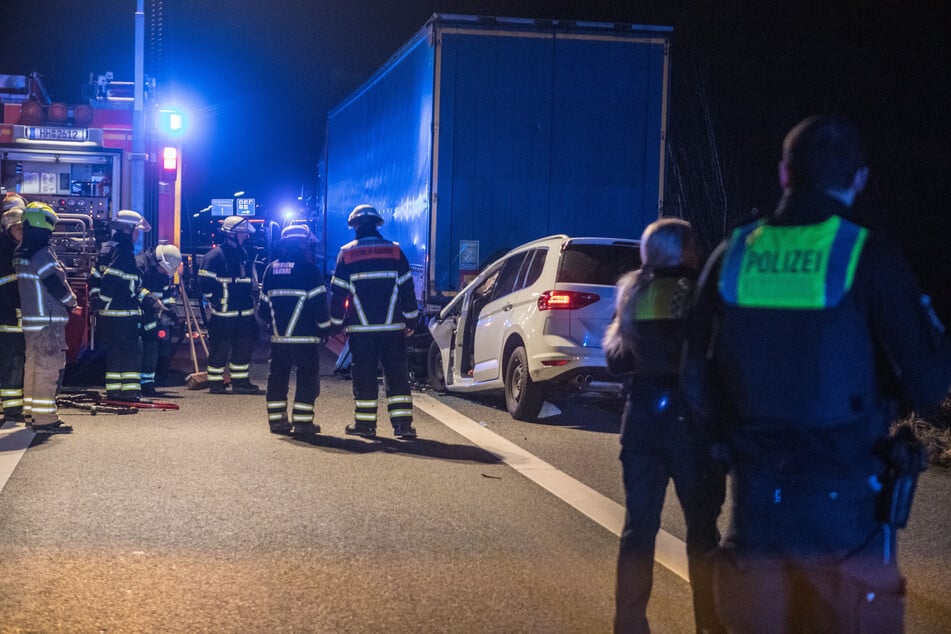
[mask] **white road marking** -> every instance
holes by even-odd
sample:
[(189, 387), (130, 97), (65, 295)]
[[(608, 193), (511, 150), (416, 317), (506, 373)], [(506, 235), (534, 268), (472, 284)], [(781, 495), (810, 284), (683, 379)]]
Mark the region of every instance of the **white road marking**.
[[(616, 535), (620, 536), (624, 522), (624, 507), (497, 434), (428, 395), (418, 393), (413, 395), (414, 405), (478, 446), (496, 455), (506, 464)], [(688, 582), (686, 547), (685, 543), (662, 529), (658, 532), (655, 548), (655, 560)]]
[(19, 428), (12, 422), (6, 422), (0, 429), (0, 491), (2, 491), (13, 472), (35, 435), (33, 431), (23, 427)]

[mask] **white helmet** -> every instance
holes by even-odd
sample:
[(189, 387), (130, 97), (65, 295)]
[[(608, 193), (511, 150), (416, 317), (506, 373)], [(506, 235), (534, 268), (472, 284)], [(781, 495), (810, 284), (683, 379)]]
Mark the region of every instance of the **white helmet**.
[(117, 212), (116, 216), (112, 219), (111, 224), (114, 229), (123, 229), (130, 232), (136, 229), (146, 232), (150, 231), (151, 227), (142, 215), (136, 211), (123, 209)]
[(174, 275), (178, 270), (182, 262), (182, 254), (177, 246), (169, 244), (163, 244), (155, 247), (155, 255), (157, 263), (164, 273), (170, 276)]
[(24, 209), (26, 206), (24, 199), (16, 193), (10, 192), (5, 195), (0, 206), (0, 213), (6, 212), (13, 209)]
[(354, 228), (365, 223), (375, 223), (376, 228), (384, 224), (384, 219), (374, 207), (368, 204), (362, 204), (355, 207), (351, 212), (348, 218), (348, 226)]
[(5, 212), (4, 211), (0, 217), (0, 227), (4, 231), (9, 231), (12, 226), (22, 224), (22, 220), (23, 208), (13, 208)]
[(293, 224), (284, 228), (281, 233), (281, 240), (286, 240), (299, 239), (311, 243), (315, 243), (317, 240), (307, 225), (299, 224)]
[(244, 233), (245, 234), (251, 234), (255, 233), (255, 229), (248, 219), (238, 216), (229, 216), (222, 222), (221, 229), (223, 233), (231, 235)]

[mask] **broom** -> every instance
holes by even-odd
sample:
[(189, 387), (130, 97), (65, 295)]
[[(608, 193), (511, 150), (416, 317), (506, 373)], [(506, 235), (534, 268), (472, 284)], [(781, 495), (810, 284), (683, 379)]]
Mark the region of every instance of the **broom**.
[(185, 312), (185, 317), (192, 361), (193, 362), (194, 372), (186, 376), (186, 387), (190, 390), (198, 390), (207, 387), (208, 381), (207, 376), (207, 372), (199, 369), (195, 339), (197, 335), (200, 339), (207, 359), (208, 351), (204, 339), (200, 334), (199, 324), (193, 311), (188, 297), (185, 290), (184, 283), (180, 281), (179, 286)]

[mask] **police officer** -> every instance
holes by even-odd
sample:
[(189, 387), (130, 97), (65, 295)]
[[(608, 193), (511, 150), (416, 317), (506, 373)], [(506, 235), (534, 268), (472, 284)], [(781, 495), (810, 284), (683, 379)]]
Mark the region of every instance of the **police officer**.
[(377, 229), (385, 222), (374, 207), (364, 204), (353, 208), (347, 224), (355, 230), (356, 239), (340, 248), (331, 285), (331, 322), (337, 328), (342, 328), (348, 333), (352, 359), (352, 378), (355, 401), (355, 423), (346, 427), (345, 433), (367, 437), (375, 437), (377, 417), (378, 393), (377, 370), (382, 365), (385, 380), (388, 412), (396, 437), (415, 438), (417, 434), (412, 425), (412, 404), (408, 376), (407, 338), (410, 334), (418, 316), (411, 271), (406, 257), (397, 244), (383, 238)]
[(22, 221), (22, 213), (25, 205), (21, 197), (7, 194), (2, 203), (2, 216), (0, 216), (0, 403), (5, 421), (23, 422), (23, 378), (25, 354), (17, 279), (13, 264), (14, 253), (22, 239), (23, 232)]
[(65, 352), (67, 348), (65, 332), (70, 310), (77, 305), (77, 299), (67, 282), (64, 268), (49, 245), (50, 239), (58, 218), (54, 211), (45, 203), (31, 202), (22, 213), (23, 239), (13, 256), (20, 300), (26, 355), (24, 373), (24, 413), (33, 432), (47, 434), (70, 433), (73, 429), (59, 420), (55, 398), (66, 362)]
[(785, 194), (771, 216), (738, 228), (715, 252), (705, 268), (688, 338), (684, 385), (698, 416), (702, 415), (722, 439), (716, 449), (731, 470), (732, 511), (729, 532), (718, 553), (715, 572), (719, 615), (730, 632), (902, 632), (904, 583), (895, 559), (895, 527), (881, 505), (892, 466), (883, 462), (877, 449), (887, 434), (897, 400), (920, 411), (943, 399), (951, 382), (951, 354), (942, 326), (898, 249), (853, 218), (852, 205), (868, 179), (862, 141), (852, 122), (830, 115), (807, 118), (785, 137), (778, 175)]
[(706, 443), (699, 442), (687, 419), (685, 404), (679, 390), (680, 359), (686, 332), (686, 318), (700, 263), (691, 226), (681, 219), (665, 218), (650, 224), (644, 231), (640, 243), (642, 269), (627, 274), (618, 281), (615, 316), (605, 333), (603, 345), (609, 369), (616, 374), (633, 373), (621, 426), (621, 457), (626, 504), (625, 524), (621, 536), (617, 568), (615, 632), (629, 634), (650, 632), (645, 610), (652, 590), (655, 543), (669, 480), (673, 480), (685, 516), (688, 563), (697, 632), (723, 632), (714, 612), (712, 570), (706, 555), (718, 545), (717, 518), (724, 498), (723, 484), (712, 460), (705, 458)]
[[(291, 225), (282, 229), (281, 240), (277, 243), (278, 257), (268, 267), (263, 276), (259, 307), (259, 317), (271, 326), (271, 352), (266, 397), (268, 421), (272, 433), (286, 433), (292, 430), (296, 434), (314, 434), (320, 432), (320, 426), (314, 423), (314, 403), (319, 393), (319, 345), (330, 326), (326, 288), (321, 272), (314, 263), (313, 246), (316, 240), (306, 225)], [(294, 400), (289, 421), (287, 402), (290, 373), (296, 367), (297, 376)]]
[(141, 396), (142, 349), (139, 335), (142, 319), (141, 303), (149, 293), (142, 285), (142, 278), (135, 260), (134, 246), (140, 231), (150, 231), (150, 225), (139, 213), (131, 210), (120, 210), (110, 222), (113, 231), (112, 240), (104, 244), (88, 281), (90, 297), (95, 300), (94, 305), (97, 309), (97, 335), (104, 340), (106, 355), (106, 371), (105, 380), (107, 397), (114, 400), (137, 401)]
[[(181, 252), (176, 245), (162, 244), (136, 255), (136, 262), (142, 281), (142, 286), (146, 295), (141, 301), (142, 315), (142, 326), (141, 331), (142, 349), (141, 390), (143, 395), (150, 396), (156, 395), (156, 373), (160, 356), (168, 357), (168, 327), (176, 322), (175, 310), (176, 302), (176, 295), (174, 291), (173, 277), (180, 267), (182, 260)], [(165, 355), (160, 354), (160, 345), (165, 348)]]
[(203, 295), (211, 305), (212, 313), (208, 321), (209, 353), (207, 370), (210, 392), (217, 394), (227, 393), (224, 377), (226, 363), (230, 373), (232, 393), (257, 394), (261, 390), (249, 380), (252, 349), (257, 337), (257, 324), (254, 313), (252, 262), (243, 244), (255, 230), (248, 220), (239, 216), (230, 216), (223, 221), (221, 231), (225, 238), (222, 243), (214, 247), (204, 256), (198, 274)]

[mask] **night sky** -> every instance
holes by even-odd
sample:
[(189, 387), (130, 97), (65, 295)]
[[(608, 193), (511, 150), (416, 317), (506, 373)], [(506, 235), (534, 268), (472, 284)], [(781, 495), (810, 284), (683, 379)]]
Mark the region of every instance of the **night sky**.
[[(719, 240), (717, 227), (739, 221), (755, 208), (768, 209), (777, 201), (776, 167), (782, 135), (803, 116), (832, 110), (853, 117), (867, 134), (873, 183), (861, 202), (874, 221), (890, 230), (904, 247), (947, 322), (951, 312), (947, 280), (951, 272), (951, 121), (946, 111), (951, 103), (951, 71), (945, 3), (921, 0), (731, 1), (571, 1), (307, 0), (165, 0), (161, 38), (155, 38), (146, 0), (147, 43), (162, 42), (147, 54), (146, 73), (157, 77), (160, 101), (185, 105), (191, 114), (189, 135), (184, 146), (184, 207), (195, 212), (214, 198), (244, 190), (272, 209), (295, 199), (303, 186), (313, 186), (327, 111), (355, 89), (435, 12), (658, 24), (674, 26), (669, 139), (682, 174), (704, 183), (711, 181), (713, 147), (724, 186), (714, 201), (698, 194), (671, 209), (704, 227), (706, 242)], [(76, 103), (89, 74), (113, 71), (117, 79), (133, 80), (134, 0), (4, 0), (0, 14), (6, 35), (0, 41), (0, 73), (23, 74), (38, 70), (54, 99)]]

